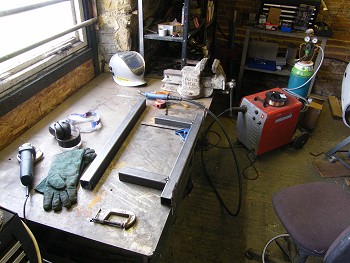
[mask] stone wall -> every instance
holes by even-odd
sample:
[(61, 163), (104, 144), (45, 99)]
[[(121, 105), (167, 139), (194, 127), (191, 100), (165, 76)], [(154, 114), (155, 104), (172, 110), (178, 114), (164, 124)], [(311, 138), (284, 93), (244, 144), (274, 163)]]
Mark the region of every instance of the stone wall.
[[(100, 61), (106, 72), (108, 70), (106, 66), (113, 55), (118, 52), (132, 50), (139, 51), (138, 28), (138, 18), (137, 14), (138, 2), (137, 0), (97, 0), (98, 7), (99, 25), (99, 39)], [(143, 16), (145, 20), (153, 16), (158, 12), (160, 7), (167, 1), (152, 0), (148, 1), (143, 1)]]
[(108, 62), (113, 54), (119, 51), (123, 51), (130, 50), (132, 45), (131, 34), (131, 30), (132, 6), (130, 0), (102, 0), (97, 2), (98, 6), (99, 20), (99, 45), (101, 60)]

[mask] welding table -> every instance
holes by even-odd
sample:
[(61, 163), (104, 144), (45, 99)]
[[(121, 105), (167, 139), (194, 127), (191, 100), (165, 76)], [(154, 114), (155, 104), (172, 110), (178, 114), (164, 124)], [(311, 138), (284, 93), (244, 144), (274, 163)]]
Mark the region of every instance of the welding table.
[[(176, 213), (176, 208), (161, 204), (160, 197), (162, 191), (134, 184), (121, 182), (118, 176), (118, 171), (124, 167), (134, 168), (167, 176), (171, 173), (182, 147), (189, 143), (195, 144), (195, 140), (183, 142), (180, 137), (176, 135), (174, 130), (159, 128), (143, 124), (153, 124), (155, 116), (165, 115), (166, 110), (153, 107), (153, 101), (147, 101), (146, 108), (93, 190), (85, 189), (78, 185), (78, 202), (71, 210), (64, 209), (60, 212), (45, 212), (42, 207), (43, 201), (43, 196), (32, 189), (26, 207), (26, 216), (28, 223), (36, 229), (43, 228), (46, 236), (52, 231), (56, 237), (61, 234), (67, 237), (63, 243), (76, 245), (69, 251), (77, 254), (83, 262), (95, 261), (92, 251), (98, 249), (110, 254), (110, 259), (116, 261), (148, 262), (157, 260)], [(89, 83), (7, 147), (0, 152), (0, 162), (1, 166), (0, 177), (0, 206), (16, 212), (22, 218), (25, 195), (25, 187), (20, 183), (19, 174), (19, 164), (17, 160), (18, 147), (24, 143), (29, 142), (44, 152), (44, 158), (35, 165), (34, 186), (38, 184), (47, 174), (53, 156), (63, 151), (48, 131), (48, 126), (55, 121), (67, 118), (70, 113), (82, 113), (93, 110), (100, 115), (102, 123), (102, 129), (91, 133), (81, 133), (83, 146), (93, 148), (97, 155), (136, 103), (143, 97), (137, 93), (138, 89), (145, 91), (153, 91), (160, 90), (161, 80), (149, 79), (147, 87), (135, 88), (117, 86), (109, 74), (102, 74)], [(127, 230), (96, 224), (90, 221), (100, 209), (104, 211), (114, 208), (128, 210), (136, 214), (137, 220), (135, 225)], [(175, 102), (169, 104), (168, 115), (193, 120), (198, 113), (203, 117), (203, 110), (191, 104), (189, 109)], [(186, 175), (178, 184), (185, 184), (189, 176), (188, 161), (185, 167), (180, 167), (186, 171)], [(211, 98), (197, 100), (209, 108), (211, 102)], [(178, 193), (176, 204), (180, 202), (183, 193)]]

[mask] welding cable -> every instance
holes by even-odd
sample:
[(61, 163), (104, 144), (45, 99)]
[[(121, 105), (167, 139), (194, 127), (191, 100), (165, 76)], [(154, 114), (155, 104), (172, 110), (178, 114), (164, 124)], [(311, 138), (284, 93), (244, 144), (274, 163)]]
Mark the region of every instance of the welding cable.
[[(209, 183), (213, 189), (219, 201), (226, 211), (230, 215), (234, 217), (238, 215), (241, 209), (243, 196), (243, 189), (240, 170), (239, 165), (238, 159), (232, 143), (230, 139), (226, 130), (216, 115), (199, 102), (192, 100), (167, 94), (157, 94), (149, 92), (145, 93), (139, 90), (138, 93), (144, 96), (149, 99), (159, 99), (168, 100), (181, 101), (185, 101), (192, 104), (197, 106), (203, 109), (218, 123), (230, 145), (230, 147), (236, 166), (238, 185), (238, 201), (237, 206), (235, 212), (232, 212), (226, 205), (223, 199), (218, 191), (215, 187), (210, 178), (207, 172), (204, 162), (203, 154), (203, 150), (201, 150), (201, 160), (205, 175)], [(203, 138), (203, 133), (202, 136)]]
[(223, 147), (219, 146), (221, 139), (222, 141), (221, 135), (217, 132), (210, 130), (212, 131), (208, 131), (208, 133), (212, 133), (216, 135), (218, 137), (218, 141), (215, 144), (208, 141), (210, 140), (206, 139), (208, 140), (204, 140), (207, 142), (208, 146), (206, 149), (207, 150), (209, 150), (213, 148), (228, 149), (227, 147)]
[[(248, 161), (249, 159), (250, 164), (243, 169), (242, 172), (243, 177), (247, 179), (248, 180), (255, 180), (259, 178), (259, 173), (254, 164), (256, 160), (256, 158), (253, 160), (251, 159), (249, 155), (254, 152), (254, 150), (250, 150), (247, 154), (247, 156), (246, 154)], [(256, 174), (256, 176), (254, 177), (250, 177), (246, 175), (246, 170), (250, 169), (248, 168), (253, 168)]]
[[(249, 156), (252, 152), (253, 151), (249, 151), (247, 154), (247, 159), (249, 160), (250, 164), (242, 170), (242, 174), (245, 179), (250, 180), (254, 180), (258, 179), (259, 175), (259, 173), (254, 164), (256, 160), (252, 160)], [(233, 107), (225, 110), (218, 115), (216, 116), (219, 118), (224, 114), (230, 111), (237, 111), (246, 112), (246, 107)], [(248, 177), (246, 174), (246, 170), (250, 168), (251, 166), (254, 170), (256, 174), (256, 176), (254, 177)], [(215, 122), (215, 120), (213, 120), (204, 133), (204, 137), (206, 137), (208, 132), (210, 132), (210, 130), (209, 130)], [(230, 149), (230, 147), (225, 147), (213, 146), (215, 147), (225, 149)]]
[[(227, 140), (230, 145), (230, 150), (231, 148), (232, 155), (236, 164), (237, 177), (238, 181), (238, 201), (236, 209), (234, 212), (229, 209), (225, 203), (223, 199), (211, 180), (209, 175), (205, 166), (203, 151), (203, 149), (201, 146), (201, 161), (204, 172), (207, 179), (209, 183), (213, 189), (220, 203), (224, 208), (228, 214), (234, 217), (238, 215), (241, 209), (243, 196), (243, 189), (240, 170), (239, 165), (238, 159), (232, 143), (230, 139), (226, 130), (216, 115), (202, 104), (192, 100), (181, 98), (184, 101), (188, 102), (197, 106), (204, 109), (219, 125), (225, 136)], [(202, 136), (203, 138), (204, 133), (203, 132)]]

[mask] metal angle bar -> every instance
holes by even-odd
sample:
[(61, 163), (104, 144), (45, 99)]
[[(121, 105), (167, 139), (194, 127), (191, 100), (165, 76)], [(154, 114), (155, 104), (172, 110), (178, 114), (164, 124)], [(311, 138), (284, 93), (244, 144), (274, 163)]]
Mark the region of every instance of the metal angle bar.
[(98, 181), (102, 176), (115, 156), (130, 132), (143, 112), (146, 107), (146, 99), (139, 99), (137, 102), (122, 122), (116, 131), (107, 142), (104, 146), (100, 153), (98, 153), (95, 159), (87, 169), (80, 180), (81, 187), (92, 190), (96, 185)]
[(331, 149), (325, 153), (325, 156), (328, 158), (334, 154), (339, 151), (344, 147), (350, 143), (350, 136), (348, 137), (339, 143)]
[(119, 177), (120, 181), (131, 183), (156, 189), (161, 190), (163, 190), (164, 186), (166, 185), (167, 179), (165, 176), (159, 174), (140, 170), (132, 168), (124, 167), (120, 169), (119, 173)]
[(164, 116), (159, 116), (155, 118), (155, 124), (165, 125), (168, 126), (172, 126), (182, 128), (191, 128), (193, 122), (187, 119), (170, 116), (166, 116), (166, 115)]
[(177, 206), (177, 198), (181, 198), (176, 193), (181, 193), (184, 189), (186, 185), (188, 178), (184, 178), (189, 176), (189, 173), (185, 173), (187, 167), (188, 167), (196, 142), (202, 122), (203, 117), (203, 113), (201, 114), (197, 114), (188, 134), (185, 142), (180, 152), (176, 162), (161, 195), (161, 203), (173, 207)]
[(144, 57), (144, 39), (143, 22), (143, 5), (142, 0), (138, 0), (138, 18), (139, 36), (139, 51), (142, 57)]

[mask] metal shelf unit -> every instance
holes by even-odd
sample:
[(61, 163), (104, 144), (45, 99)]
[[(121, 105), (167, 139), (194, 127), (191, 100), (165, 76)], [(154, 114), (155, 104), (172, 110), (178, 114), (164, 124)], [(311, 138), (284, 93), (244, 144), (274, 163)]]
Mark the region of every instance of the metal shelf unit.
[[(251, 27), (247, 27), (245, 36), (241, 62), (238, 80), (237, 92), (240, 96), (242, 87), (242, 82), (245, 69), (246, 70), (261, 72), (270, 74), (274, 74), (284, 76), (290, 76), (290, 71), (286, 69), (279, 71), (272, 71), (264, 70), (253, 68), (246, 66), (246, 62), (248, 49), (251, 35), (253, 34), (266, 34), (278, 37), (289, 38), (295, 38), (304, 39), (305, 35), (304, 33), (294, 33), (296, 32), (287, 33), (279, 31), (275, 31), (255, 28)], [(319, 66), (321, 62), (322, 56), (321, 52), (318, 52), (314, 66), (315, 70)], [(324, 51), (327, 41), (327, 37), (318, 37), (319, 40), (321, 40), (321, 47)], [(308, 94), (310, 94), (315, 79), (312, 79), (309, 89)]]
[(188, 24), (189, 18), (189, 6), (190, 0), (184, 0), (184, 15), (183, 36), (181, 37), (176, 37), (166, 36), (162, 37), (157, 34), (145, 34), (144, 36), (143, 23), (143, 5), (142, 0), (138, 0), (138, 14), (139, 36), (139, 52), (144, 58), (144, 39), (159, 40), (163, 41), (178, 42), (182, 42), (181, 63), (181, 68), (183, 68), (187, 63), (187, 47), (189, 35), (188, 28), (189, 28)]

